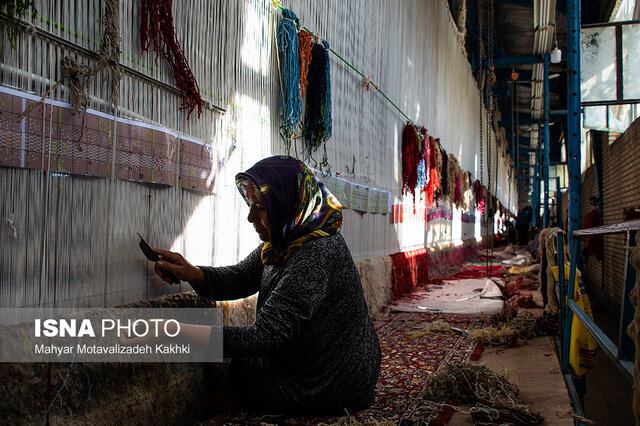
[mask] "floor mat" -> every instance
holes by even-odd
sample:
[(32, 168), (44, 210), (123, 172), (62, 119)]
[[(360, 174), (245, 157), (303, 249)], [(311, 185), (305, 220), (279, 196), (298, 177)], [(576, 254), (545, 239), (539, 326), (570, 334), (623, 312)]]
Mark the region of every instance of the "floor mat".
[[(438, 413), (432, 413), (425, 401), (426, 383), (429, 375), (451, 362), (462, 362), (470, 360), (477, 360), (484, 347), (460, 335), (451, 332), (434, 333), (421, 337), (415, 337), (416, 332), (426, 323), (438, 320), (443, 320), (460, 329), (472, 329), (485, 327), (487, 317), (444, 314), (398, 313), (390, 315), (387, 320), (376, 322), (382, 353), (382, 362), (380, 376), (376, 389), (376, 398), (372, 407), (353, 416), (357, 419), (364, 420), (372, 418), (379, 420), (387, 419), (397, 424), (433, 425), (444, 424), (451, 417), (452, 409), (446, 409)], [(259, 415), (252, 413), (242, 413), (224, 418), (217, 417), (204, 424), (210, 425), (275, 423), (282, 424), (302, 424), (306, 425), (322, 423), (330, 424), (338, 418), (313, 418)]]

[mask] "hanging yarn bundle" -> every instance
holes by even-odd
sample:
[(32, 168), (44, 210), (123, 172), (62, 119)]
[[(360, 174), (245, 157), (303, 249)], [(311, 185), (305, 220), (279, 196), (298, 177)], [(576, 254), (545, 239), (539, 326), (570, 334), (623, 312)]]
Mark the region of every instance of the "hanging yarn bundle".
[(111, 87), (110, 102), (113, 108), (118, 104), (119, 92), (119, 84), (122, 77), (122, 72), (119, 62), (120, 51), (119, 18), (119, 0), (107, 0), (105, 4), (104, 18), (101, 22), (104, 28), (97, 59), (92, 67), (78, 63), (72, 56), (65, 56), (62, 61), (63, 76), (68, 78), (71, 95), (72, 112), (76, 114), (79, 108), (87, 109), (89, 98), (88, 92), (89, 84), (89, 77), (93, 76), (102, 70), (108, 68), (111, 72)]
[(438, 199), (446, 198), (448, 196), (449, 190), (449, 159), (446, 151), (445, 151), (440, 144), (440, 149), (442, 157), (441, 181), (441, 190)]
[(435, 145), (433, 137), (429, 137), (425, 141), (425, 145), (428, 146), (428, 152), (427, 150), (429, 160), (428, 163), (429, 164), (428, 171), (428, 180), (427, 187), (425, 188), (427, 208), (433, 206), (435, 192), (439, 188), (440, 184), (439, 180), (438, 171), (437, 157)]
[(479, 180), (475, 180), (473, 184), (473, 190), (475, 201), (476, 210), (482, 213), (484, 212), (485, 202), (484, 189)]
[(439, 139), (431, 139), (434, 145), (433, 150), (436, 163), (435, 164), (435, 172), (436, 176), (437, 184), (434, 188), (434, 196), (433, 198), (436, 203), (442, 196), (443, 191), (442, 186), (444, 184), (442, 175), (443, 165), (443, 154), (440, 147)]
[(198, 84), (185, 57), (184, 52), (177, 40), (175, 32), (172, 8), (173, 0), (140, 0), (139, 14), (140, 18), (140, 38), (142, 51), (146, 52), (152, 44), (157, 56), (160, 51), (167, 61), (176, 79), (177, 86), (182, 94), (183, 100), (181, 108), (188, 110), (187, 120), (197, 106), (199, 119), (204, 101), (201, 97)]
[(425, 161), (424, 159), (421, 155), (420, 157), (417, 168), (417, 188), (421, 190), (426, 186), (426, 170)]
[(301, 98), (304, 98), (308, 82), (307, 77), (311, 60), (311, 53), (313, 46), (318, 42), (318, 37), (303, 29), (298, 32), (299, 57), (300, 79), (300, 94)]
[(448, 193), (447, 194), (448, 198), (452, 205), (459, 207), (460, 186), (459, 177), (460, 170), (459, 168), (459, 164), (455, 156), (452, 154), (448, 156), (447, 184)]
[(461, 189), (462, 196), (461, 203), (461, 208), (464, 210), (468, 210), (470, 205), (471, 194), (470, 187), (470, 174), (467, 170), (462, 170), (460, 175)]
[(402, 146), (402, 165), (403, 187), (403, 195), (409, 192), (415, 197), (415, 191), (418, 181), (418, 163), (420, 159), (420, 142), (418, 133), (413, 124), (407, 123), (403, 131)]
[[(282, 110), (283, 122), (281, 126), (281, 134), (287, 147), (290, 147), (291, 139), (296, 133), (297, 127), (300, 121), (302, 111), (299, 84), (300, 84), (300, 73), (297, 30), (296, 25), (297, 18), (294, 12), (288, 9), (283, 9), (283, 18), (277, 28), (277, 46), (279, 54), (280, 77), (282, 100)], [(312, 58), (310, 67), (314, 66)]]
[(424, 138), (426, 131), (423, 127), (415, 125), (415, 127), (418, 134), (419, 146), (419, 158), (417, 166), (417, 173), (418, 177), (417, 182), (417, 187), (419, 191), (423, 191), (426, 185), (427, 179), (427, 171), (426, 162), (424, 156), (425, 139)]
[(324, 40), (322, 43), (316, 43), (311, 50), (311, 61), (309, 66), (304, 129), (306, 149), (310, 155), (322, 145), (331, 137), (332, 129), (330, 65), (329, 56), (329, 44)]
[(453, 201), (456, 206), (456, 207), (460, 208), (462, 203), (462, 196), (461, 189), (460, 174), (456, 174), (455, 176), (454, 193), (454, 199)]

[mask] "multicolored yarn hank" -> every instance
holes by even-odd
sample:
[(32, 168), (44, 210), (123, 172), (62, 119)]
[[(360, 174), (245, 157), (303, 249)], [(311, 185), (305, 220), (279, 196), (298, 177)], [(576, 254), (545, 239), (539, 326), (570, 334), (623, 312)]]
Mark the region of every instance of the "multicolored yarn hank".
[(200, 94), (198, 84), (186, 60), (183, 50), (177, 40), (174, 27), (172, 8), (173, 0), (141, 0), (139, 9), (140, 21), (140, 36), (142, 51), (146, 52), (152, 43), (157, 56), (160, 51), (169, 64), (176, 79), (177, 85), (181, 92), (183, 97), (182, 109), (188, 110), (187, 120), (192, 112), (197, 106), (199, 118), (204, 102)]

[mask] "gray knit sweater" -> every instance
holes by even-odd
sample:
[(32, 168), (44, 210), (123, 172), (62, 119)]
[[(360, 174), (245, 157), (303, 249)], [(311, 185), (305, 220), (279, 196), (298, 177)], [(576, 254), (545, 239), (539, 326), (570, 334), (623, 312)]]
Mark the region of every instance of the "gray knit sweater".
[(283, 266), (263, 265), (260, 258), (261, 245), (237, 265), (228, 267), (201, 267), (208, 286), (197, 291), (199, 295), (216, 300), (230, 300), (243, 298), (259, 291), (255, 324), (248, 327), (223, 327), (224, 356), (233, 358), (234, 384), (242, 398), (251, 404), (273, 412), (336, 413), (353, 412), (366, 407), (372, 403), (379, 373), (381, 354), (378, 338), (367, 310), (358, 273), (346, 244), (341, 234), (309, 241), (294, 253)]

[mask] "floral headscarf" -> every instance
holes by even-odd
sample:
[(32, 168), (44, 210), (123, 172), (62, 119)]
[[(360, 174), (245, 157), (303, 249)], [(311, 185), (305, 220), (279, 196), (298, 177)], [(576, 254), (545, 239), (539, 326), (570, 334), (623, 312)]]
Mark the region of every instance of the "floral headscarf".
[(313, 174), (302, 161), (288, 156), (273, 156), (260, 161), (245, 172), (236, 174), (236, 183), (244, 197), (244, 193), (240, 188), (242, 179), (246, 178), (254, 183), (264, 198), (267, 210), (267, 215), (271, 231), (271, 240), (263, 245), (261, 257), (264, 264), (284, 264), (294, 251), (311, 240), (337, 234), (340, 230), (342, 222), (342, 205)]

